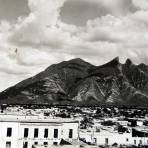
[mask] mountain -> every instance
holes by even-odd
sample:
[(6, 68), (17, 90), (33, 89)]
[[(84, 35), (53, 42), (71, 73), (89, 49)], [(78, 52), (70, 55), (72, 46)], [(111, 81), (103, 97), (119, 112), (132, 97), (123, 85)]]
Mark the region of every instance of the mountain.
[(129, 105), (144, 106), (148, 106), (148, 66), (142, 63), (138, 65), (133, 64), (131, 60), (127, 59), (125, 63), (121, 64), (118, 57), (103, 65), (99, 66), (95, 66), (81, 59), (73, 59), (69, 61), (65, 61), (58, 64), (52, 65), (46, 69), (42, 72), (11, 87), (0, 93), (0, 104), (37, 104), (70, 105), (101, 105), (99, 104), (108, 105)]

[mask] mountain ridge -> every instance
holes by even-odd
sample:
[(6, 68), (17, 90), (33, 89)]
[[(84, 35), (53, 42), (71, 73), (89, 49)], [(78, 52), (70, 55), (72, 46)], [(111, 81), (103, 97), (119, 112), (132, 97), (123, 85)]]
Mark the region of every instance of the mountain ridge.
[(54, 64), (48, 67), (43, 71), (38, 74), (19, 83), (7, 89), (0, 93), (0, 104), (41, 104), (74, 105), (86, 104), (91, 105), (98, 105), (102, 104), (111, 105), (125, 105), (148, 106), (148, 66), (143, 63), (138, 65), (136, 65), (128, 58), (124, 64), (119, 63), (119, 56), (108, 62), (100, 66), (96, 66), (89, 63), (79, 58), (74, 59), (56, 64)]

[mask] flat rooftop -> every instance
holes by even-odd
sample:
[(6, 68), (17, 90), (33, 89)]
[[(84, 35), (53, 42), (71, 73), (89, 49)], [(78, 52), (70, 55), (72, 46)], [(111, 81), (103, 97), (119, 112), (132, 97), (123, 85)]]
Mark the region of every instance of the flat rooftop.
[(73, 120), (69, 118), (45, 118), (44, 116), (42, 117), (38, 116), (34, 116), (30, 115), (31, 116), (27, 115), (26, 116), (24, 115), (5, 114), (0, 114), (0, 122), (14, 122), (29, 123), (58, 123), (56, 124), (61, 123), (76, 123), (80, 122), (77, 120)]

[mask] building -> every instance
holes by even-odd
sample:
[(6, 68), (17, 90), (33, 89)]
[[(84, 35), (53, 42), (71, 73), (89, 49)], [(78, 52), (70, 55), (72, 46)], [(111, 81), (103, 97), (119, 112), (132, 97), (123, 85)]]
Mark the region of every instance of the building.
[(0, 114), (0, 147), (3, 148), (32, 148), (33, 145), (59, 145), (62, 139), (68, 142), (78, 141), (79, 137), (78, 131), (79, 123), (80, 122), (66, 119), (50, 119), (38, 118), (38, 116), (31, 116), (9, 115)]
[[(136, 145), (134, 146), (143, 145), (148, 145), (148, 133), (146, 136), (146, 133), (143, 133), (143, 135), (144, 136), (139, 136), (137, 132), (133, 135), (133, 130), (132, 130), (129, 132), (120, 133), (117, 131), (110, 130), (106, 128), (107, 129), (100, 129), (100, 131), (98, 132), (92, 130), (90, 133), (90, 131), (88, 132), (82, 132), (81, 130), (80, 134), (80, 138), (87, 142), (88, 143), (90, 143), (96, 145), (112, 145), (116, 144), (121, 145)], [(139, 131), (142, 131), (139, 129), (138, 127)], [(141, 135), (141, 133), (139, 134)]]

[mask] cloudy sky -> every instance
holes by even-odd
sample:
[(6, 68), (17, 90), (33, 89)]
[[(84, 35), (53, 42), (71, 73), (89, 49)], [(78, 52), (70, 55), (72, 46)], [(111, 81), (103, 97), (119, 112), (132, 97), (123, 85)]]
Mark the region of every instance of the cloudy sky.
[(112, 59), (117, 56), (119, 56), (121, 62), (124, 62), (126, 58), (130, 58), (137, 64), (142, 62), (148, 64), (148, 0), (0, 0), (0, 91), (1, 91), (12, 85), (41, 71), (50, 65), (61, 61), (79, 57), (92, 63), (98, 65), (102, 64)]

